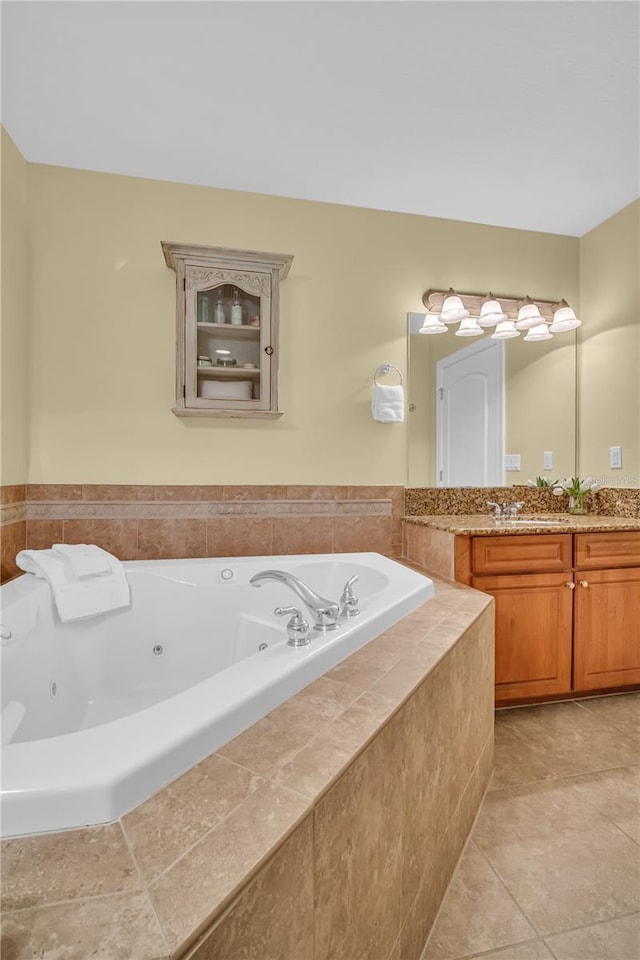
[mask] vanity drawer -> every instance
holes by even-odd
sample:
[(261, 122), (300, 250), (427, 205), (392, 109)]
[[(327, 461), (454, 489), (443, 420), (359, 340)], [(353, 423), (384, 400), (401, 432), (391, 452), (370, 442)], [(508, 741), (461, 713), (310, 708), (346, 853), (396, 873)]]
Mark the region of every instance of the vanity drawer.
[(557, 572), (572, 568), (572, 534), (526, 534), (526, 535), (474, 537), (472, 548), (472, 567), (474, 575), (487, 574)]
[(575, 566), (586, 569), (640, 566), (640, 531), (621, 531), (623, 532), (576, 534), (575, 539)]

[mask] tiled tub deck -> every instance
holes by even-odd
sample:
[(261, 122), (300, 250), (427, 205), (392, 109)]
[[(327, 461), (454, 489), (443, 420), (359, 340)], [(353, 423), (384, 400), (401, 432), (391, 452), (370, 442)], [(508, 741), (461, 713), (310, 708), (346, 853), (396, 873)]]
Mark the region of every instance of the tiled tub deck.
[(493, 606), (489, 596), (437, 579), (435, 597), (119, 821), (105, 826), (3, 842), (3, 960), (86, 960), (165, 960), (169, 958), (283, 960), (417, 960), (487, 786), (493, 758)]

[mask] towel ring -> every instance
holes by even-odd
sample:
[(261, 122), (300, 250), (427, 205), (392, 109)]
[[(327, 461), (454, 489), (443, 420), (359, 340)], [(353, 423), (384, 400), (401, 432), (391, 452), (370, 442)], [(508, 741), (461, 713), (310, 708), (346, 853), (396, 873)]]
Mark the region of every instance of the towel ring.
[(378, 367), (374, 374), (374, 382), (379, 385), (378, 375), (382, 374), (385, 375), (389, 373), (393, 370), (399, 375), (400, 379), (400, 386), (402, 386), (404, 381), (403, 375), (400, 369), (396, 365), (388, 363), (384, 363)]

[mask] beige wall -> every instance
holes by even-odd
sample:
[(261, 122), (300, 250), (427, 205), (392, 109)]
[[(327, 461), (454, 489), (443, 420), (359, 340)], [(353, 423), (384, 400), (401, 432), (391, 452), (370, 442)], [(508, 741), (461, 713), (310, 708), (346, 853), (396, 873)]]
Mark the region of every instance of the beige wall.
[[(372, 373), (385, 360), (405, 368), (407, 311), (420, 310), (422, 293), (429, 286), (456, 285), (463, 289), (531, 291), (542, 297), (577, 297), (577, 239), (382, 212), (40, 166), (30, 167), (32, 270), (32, 454), (30, 479), (34, 482), (295, 483), (403, 484), (406, 479), (406, 426), (373, 423), (369, 410)], [(164, 266), (159, 241), (172, 240), (295, 254), (291, 273), (282, 286), (281, 419), (273, 422), (181, 420), (170, 413), (174, 398), (174, 274)]]
[(1, 137), (0, 153), (1, 161), (1, 300), (1, 454), (0, 479), (3, 484), (22, 484), (28, 480), (29, 455), (29, 389), (27, 235), (27, 165), (5, 130), (0, 127)]
[[(603, 478), (606, 485), (640, 486), (640, 201), (636, 201), (584, 236), (580, 243), (580, 300), (583, 325), (579, 330), (579, 465), (581, 474), (593, 474)], [(613, 471), (609, 465), (609, 446), (623, 446), (623, 469)]]

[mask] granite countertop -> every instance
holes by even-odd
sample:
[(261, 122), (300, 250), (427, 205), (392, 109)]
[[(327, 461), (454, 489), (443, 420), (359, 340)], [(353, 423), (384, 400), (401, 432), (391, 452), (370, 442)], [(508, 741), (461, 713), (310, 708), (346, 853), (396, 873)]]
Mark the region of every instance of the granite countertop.
[[(428, 526), (453, 534), (463, 536), (514, 535), (551, 533), (581, 533), (627, 531), (640, 531), (640, 518), (633, 518), (593, 515), (574, 515), (566, 513), (538, 513), (521, 515), (517, 520), (525, 522), (510, 521), (488, 515), (473, 514), (463, 515), (405, 516), (405, 523)], [(544, 521), (538, 524), (531, 522), (536, 520)]]

